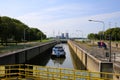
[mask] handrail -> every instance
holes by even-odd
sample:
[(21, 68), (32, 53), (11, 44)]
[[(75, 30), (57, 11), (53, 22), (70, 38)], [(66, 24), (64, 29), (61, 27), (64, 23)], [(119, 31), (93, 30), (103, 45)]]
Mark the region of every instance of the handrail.
[(120, 74), (111, 73), (101, 72), (91, 72), (83, 70), (78, 70), (63, 68), (48, 67), (44, 66), (31, 65), (27, 64), (15, 64), (11, 65), (1, 65), (0, 68), (0, 79), (23, 79), (27, 78), (36, 79), (45, 80), (43, 79), (48, 80), (48, 79), (50, 80), (54, 80), (52, 79), (57, 80), (59, 79), (62, 80), (60, 79), (67, 80), (65, 79), (70, 80), (68, 79), (73, 80), (114, 80), (113, 78), (116, 76), (120, 76)]

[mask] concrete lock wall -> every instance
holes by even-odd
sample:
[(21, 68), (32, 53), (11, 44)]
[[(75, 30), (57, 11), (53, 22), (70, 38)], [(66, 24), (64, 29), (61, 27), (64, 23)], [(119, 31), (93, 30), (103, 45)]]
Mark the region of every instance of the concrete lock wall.
[(37, 46), (32, 47), (20, 50), (13, 52), (8, 53), (0, 56), (0, 64), (15, 64), (20, 63), (18, 64), (23, 63), (27, 62), (26, 61), (31, 59), (45, 51), (53, 47), (57, 42), (55, 41), (49, 41), (51, 42), (47, 42), (43, 44), (41, 44)]
[(68, 43), (69, 45), (73, 50), (83, 64), (86, 68), (88, 70), (94, 72), (113, 72), (113, 63), (107, 62), (103, 62), (99, 60), (93, 56), (91, 55), (87, 52), (79, 47), (75, 42), (68, 40)]

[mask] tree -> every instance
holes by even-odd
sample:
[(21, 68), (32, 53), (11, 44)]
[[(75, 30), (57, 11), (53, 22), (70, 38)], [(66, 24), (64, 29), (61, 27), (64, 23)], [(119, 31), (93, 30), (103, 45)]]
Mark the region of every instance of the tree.
[(117, 28), (111, 28), (107, 30), (106, 30), (105, 34), (107, 35), (107, 40), (110, 34), (111, 34), (111, 38), (113, 41), (118, 40), (116, 41), (120, 40), (120, 35), (119, 37), (120, 33), (120, 28), (116, 27)]
[(108, 40), (110, 39), (110, 35), (111, 37), (112, 42), (113, 41), (117, 41), (120, 40), (120, 35), (119, 37), (120, 33), (120, 28), (118, 27), (114, 28), (110, 28), (108, 29), (104, 32), (104, 36), (102, 31), (98, 32), (98, 34), (96, 34), (92, 33), (88, 34), (88, 38), (91, 39), (100, 39), (101, 41), (101, 39), (105, 40), (103, 39)]
[(95, 34), (93, 33), (91, 33), (88, 35), (88, 39), (95, 39)]
[(27, 25), (16, 19), (10, 18), (6, 16), (1, 17), (0, 15), (0, 39), (2, 46), (4, 42), (5, 43), (6, 43), (7, 46), (7, 42), (10, 40), (19, 42), (24, 40), (24, 30), (25, 32), (25, 39), (28, 40), (36, 40), (41, 39), (41, 35), (43, 38), (47, 38), (46, 37), (43, 32), (36, 28), (29, 28)]
[(1, 31), (2, 31), (0, 36), (1, 38), (2, 46), (4, 41), (5, 42), (7, 46), (7, 41), (9, 37), (10, 39), (11, 34), (9, 26), (11, 24), (10, 20), (11, 22), (11, 19), (7, 17), (1, 17), (1, 23), (0, 28), (1, 26)]

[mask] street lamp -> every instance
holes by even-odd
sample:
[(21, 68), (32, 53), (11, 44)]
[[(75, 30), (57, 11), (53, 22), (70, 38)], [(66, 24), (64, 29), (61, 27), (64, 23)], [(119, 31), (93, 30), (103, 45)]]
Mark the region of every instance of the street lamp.
[(79, 30), (75, 30), (82, 33), (82, 37), (81, 35), (83, 41), (83, 31)]
[[(105, 24), (104, 21), (92, 20), (87, 20), (89, 21), (98, 22), (103, 24), (103, 34), (102, 39), (104, 40), (103, 36), (104, 37)], [(111, 62), (111, 33), (109, 36), (109, 49), (110, 47), (109, 54), (109, 62)]]
[(41, 39), (40, 42), (42, 42), (42, 33), (39, 35), (41, 35)]
[(103, 36), (104, 38), (104, 35), (105, 25), (104, 21), (92, 20), (87, 20), (89, 21), (98, 22), (103, 24), (103, 33), (102, 40), (104, 40)]
[(24, 31), (24, 40), (23, 38), (24, 42), (24, 47), (25, 49), (25, 45), (26, 35), (26, 30), (28, 30), (28, 28), (25, 28)]

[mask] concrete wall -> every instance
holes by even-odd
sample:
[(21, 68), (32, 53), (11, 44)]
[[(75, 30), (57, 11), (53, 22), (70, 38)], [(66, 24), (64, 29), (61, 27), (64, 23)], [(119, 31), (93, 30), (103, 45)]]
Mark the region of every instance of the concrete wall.
[(22, 63), (25, 63), (26, 61), (31, 59), (36, 56), (49, 49), (53, 47), (57, 42), (56, 41), (53, 41), (49, 42), (36, 46), (24, 49), (13, 52), (8, 53), (0, 56), (0, 64), (15, 64), (20, 63), (18, 64)]
[[(119, 74), (120, 74), (120, 65), (116, 64), (114, 64), (114, 73)], [(115, 79), (113, 80), (120, 80), (120, 75), (116, 76), (114, 76)]]
[(69, 40), (68, 43), (78, 57), (86, 68), (88, 70), (94, 72), (113, 72), (113, 63), (107, 62), (103, 62), (99, 60), (93, 56), (89, 54), (89, 53), (82, 49), (74, 42)]

